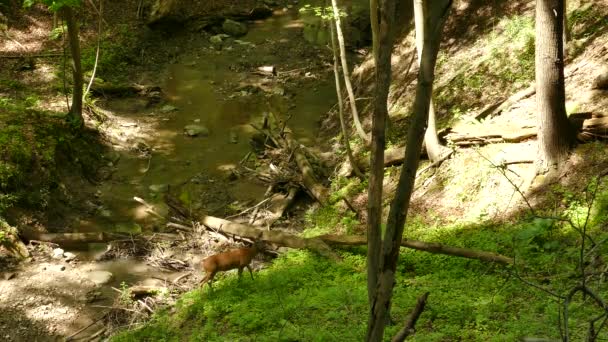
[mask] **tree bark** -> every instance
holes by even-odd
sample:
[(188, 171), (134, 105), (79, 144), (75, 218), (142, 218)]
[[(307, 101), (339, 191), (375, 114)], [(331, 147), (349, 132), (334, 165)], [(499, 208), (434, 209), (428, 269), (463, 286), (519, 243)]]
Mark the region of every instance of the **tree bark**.
[[(449, 150), (439, 142), (436, 125), (436, 116), (433, 102), (431, 97), (430, 107), (429, 105), (428, 124), (424, 138), (424, 143), (430, 162), (436, 162), (442, 158)], [(415, 37), (416, 45), (418, 66), (420, 67), (425, 33), (424, 16), (426, 15), (423, 2), (425, 0), (414, 0)]]
[(347, 157), (356, 176), (363, 180), (365, 177), (354, 159), (350, 145), (349, 137), (344, 118), (344, 110), (342, 92), (339, 74), (338, 49), (336, 45), (335, 30), (335, 26), (337, 25), (337, 21), (330, 21), (331, 33), (330, 31), (331, 37), (332, 48), (334, 59), (334, 66), (333, 64), (335, 78), (336, 90), (338, 103), (339, 117), (343, 139)]
[(384, 167), (385, 132), (388, 113), (387, 103), (391, 77), (391, 57), (393, 42), (393, 26), (395, 11), (395, 0), (381, 0), (378, 5), (370, 18), (377, 18), (377, 25), (372, 25), (374, 41), (378, 45), (374, 46), (375, 72), (375, 90), (373, 102), (372, 135), (370, 162), (370, 170), (368, 194), (368, 216), (367, 233), (368, 239), (367, 262), (367, 278), (368, 297), (371, 311), (372, 300), (375, 296), (378, 276), (378, 268), (380, 264), (381, 234), (382, 202)]
[(332, 5), (338, 43), (340, 50), (340, 55), (345, 85), (349, 98), (350, 105), (356, 130), (363, 141), (367, 144), (370, 139), (365, 132), (362, 127), (356, 105), (355, 98), (350, 77), (350, 73), (346, 57), (345, 45), (344, 38), (341, 27), (341, 23), (338, 6), (337, 5), (337, 0), (332, 0)]
[(386, 231), (381, 252), (377, 288), (371, 303), (371, 310), (368, 324), (367, 341), (382, 341), (386, 322), (386, 316), (390, 309), (395, 278), (395, 274), (405, 221), (412, 193), (424, 135), (428, 117), (434, 78), (434, 70), (443, 26), (452, 2), (451, 0), (427, 1), (428, 16), (425, 16), (425, 29), (427, 33), (423, 46), (416, 93), (414, 104), (414, 117), (408, 132), (405, 161), (402, 168), (396, 194), (391, 204), (386, 227)]
[(67, 25), (68, 36), (72, 60), (73, 83), (72, 104), (68, 117), (68, 119), (75, 127), (82, 128), (84, 124), (82, 113), (83, 83), (83, 74), (81, 64), (79, 36), (79, 30), (73, 9), (69, 6), (65, 6), (60, 8)]
[(537, 173), (541, 174), (556, 170), (564, 163), (567, 158), (569, 150), (575, 142), (575, 135), (566, 115), (565, 100), (563, 41), (563, 32), (564, 0), (536, 0), (536, 47), (535, 52), (536, 74), (538, 125), (539, 129), (538, 140), (538, 150)]

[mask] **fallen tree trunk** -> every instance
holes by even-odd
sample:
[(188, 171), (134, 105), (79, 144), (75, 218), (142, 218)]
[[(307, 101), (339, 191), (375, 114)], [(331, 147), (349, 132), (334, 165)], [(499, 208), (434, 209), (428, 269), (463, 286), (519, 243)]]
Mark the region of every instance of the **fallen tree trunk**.
[(24, 235), (25, 240), (28, 241), (32, 240), (42, 242), (50, 242), (61, 246), (82, 244), (89, 243), (101, 243), (127, 239), (134, 240), (144, 237), (152, 238), (156, 240), (181, 240), (180, 236), (176, 234), (156, 233), (148, 236), (144, 234), (124, 234), (118, 233), (98, 232), (76, 233), (34, 233), (30, 232)]
[[(366, 236), (346, 235), (345, 236), (328, 234), (310, 238), (303, 238), (283, 232), (262, 230), (248, 225), (237, 223), (222, 219), (210, 216), (203, 216), (200, 220), (201, 223), (210, 228), (228, 234), (232, 234), (253, 239), (260, 238), (265, 241), (271, 242), (283, 246), (300, 249), (305, 248), (311, 249), (316, 251), (320, 254), (334, 259), (338, 258), (328, 245), (345, 245), (350, 246), (367, 244), (367, 240)], [(488, 252), (457, 247), (447, 246), (436, 243), (430, 243), (412, 240), (403, 240), (400, 246), (404, 247), (437, 254), (441, 254), (504, 264), (513, 264), (513, 259), (499, 254)]]
[(231, 234), (252, 239), (261, 239), (267, 242), (275, 243), (282, 246), (300, 249), (310, 249), (317, 252), (321, 255), (337, 261), (342, 259), (325, 243), (321, 240), (314, 238), (301, 238), (294, 235), (278, 231), (274, 231), (262, 230), (258, 228), (244, 224), (236, 223), (223, 219), (210, 216), (204, 216), (200, 218), (200, 222), (211, 229), (219, 231), (226, 234)]
[[(513, 259), (502, 255), (489, 252), (469, 249), (457, 247), (447, 246), (437, 243), (432, 243), (420, 241), (403, 239), (401, 243), (402, 247), (438, 254), (448, 255), (491, 262), (494, 262), (502, 264), (513, 264)], [(316, 237), (331, 245), (367, 245), (367, 239), (365, 236), (353, 235), (339, 235), (328, 234)]]

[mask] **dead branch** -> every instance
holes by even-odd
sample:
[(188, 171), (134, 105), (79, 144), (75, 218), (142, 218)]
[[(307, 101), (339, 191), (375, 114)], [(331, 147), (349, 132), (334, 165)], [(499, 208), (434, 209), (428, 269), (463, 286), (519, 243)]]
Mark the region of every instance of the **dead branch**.
[(270, 197), (271, 209), (272, 212), (269, 217), (265, 218), (262, 222), (262, 226), (270, 227), (278, 220), (282, 217), (287, 208), (292, 204), (299, 189), (295, 187), (291, 187), (287, 194), (276, 194), (272, 197)]
[(310, 163), (302, 151), (299, 143), (292, 138), (290, 134), (286, 129), (285, 140), (291, 151), (293, 151), (297, 165), (301, 172), (303, 185), (317, 201), (322, 205), (326, 204), (329, 196), (329, 189), (328, 189), (318, 181), (313, 169)]
[(403, 342), (407, 337), (415, 332), (415, 326), (417, 321), (425, 308), (427, 299), (429, 295), (428, 291), (418, 298), (417, 303), (413, 311), (408, 317), (404, 326), (393, 338), (390, 342)]

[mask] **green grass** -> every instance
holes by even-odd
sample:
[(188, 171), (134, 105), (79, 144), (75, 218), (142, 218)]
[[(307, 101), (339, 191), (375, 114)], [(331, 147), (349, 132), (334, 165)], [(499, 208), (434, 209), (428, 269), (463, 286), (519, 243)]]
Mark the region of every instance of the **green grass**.
[[(225, 274), (215, 285), (215, 290), (198, 289), (185, 294), (175, 306), (157, 313), (150, 322), (138, 329), (124, 332), (114, 337), (114, 341), (356, 341), (363, 340), (368, 315), (366, 285), (365, 248), (359, 247), (341, 253), (345, 261), (337, 264), (308, 252), (294, 251), (277, 258), (268, 268), (256, 273), (255, 281), (245, 276), (240, 282), (234, 274)], [(557, 323), (560, 302), (544, 292), (525, 284), (516, 277), (513, 268), (467, 259), (402, 249), (398, 265), (392, 314), (397, 324), (387, 327), (386, 337), (394, 335), (420, 295), (426, 291), (430, 292), (428, 304), (418, 323), (418, 330), (411, 341), (515, 341), (525, 337), (560, 338)], [(515, 223), (488, 222), (475, 224), (442, 226), (425, 224), (421, 217), (412, 217), (405, 230), (409, 238), (439, 242), (449, 245), (490, 251), (515, 256), (519, 266), (524, 260), (526, 267), (516, 267), (521, 277), (563, 296), (578, 282), (577, 271), (580, 238), (577, 231), (570, 226), (554, 220), (534, 218), (521, 218)], [(576, 297), (570, 307), (572, 340), (582, 340), (587, 328), (586, 321), (601, 311)], [(602, 228), (608, 211), (608, 184), (604, 181), (599, 189), (588, 231), (598, 241), (608, 237), (608, 233)], [(587, 212), (584, 194), (566, 194), (557, 189), (553, 193), (565, 200), (563, 209), (577, 225), (582, 225)], [(338, 219), (328, 220), (335, 210), (321, 209), (321, 213), (309, 215), (310, 225), (315, 231), (322, 224), (335, 224)], [(608, 295), (608, 285), (594, 282), (592, 286), (602, 296)], [(598, 255), (608, 252), (608, 247), (602, 246)], [(608, 337), (608, 331), (604, 331), (602, 337)]]

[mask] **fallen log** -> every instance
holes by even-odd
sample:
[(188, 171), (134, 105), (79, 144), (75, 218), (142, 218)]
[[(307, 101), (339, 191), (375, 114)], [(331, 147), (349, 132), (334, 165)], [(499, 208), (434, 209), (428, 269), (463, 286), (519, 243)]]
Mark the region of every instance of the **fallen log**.
[[(252, 239), (260, 238), (265, 241), (271, 242), (279, 245), (293, 248), (302, 249), (306, 248), (316, 251), (323, 256), (327, 256), (333, 259), (340, 259), (329, 247), (329, 245), (343, 245), (350, 246), (367, 244), (367, 238), (364, 236), (350, 235), (338, 235), (328, 234), (310, 238), (303, 238), (290, 234), (278, 231), (272, 231), (264, 230), (244, 224), (236, 223), (210, 216), (202, 216), (201, 223), (210, 228), (228, 234), (232, 234)], [(402, 240), (401, 246), (407, 248), (438, 254), (442, 254), (503, 264), (513, 264), (513, 259), (496, 253), (442, 245), (438, 243), (431, 243), (413, 240)]]
[[(513, 264), (513, 259), (502, 255), (489, 252), (469, 249), (457, 247), (447, 246), (437, 243), (432, 243), (420, 241), (403, 239), (401, 243), (402, 247), (438, 254), (441, 254), (460, 257), (504, 264)], [(330, 245), (367, 245), (367, 239), (365, 236), (355, 235), (341, 235), (327, 234), (316, 237)]]
[(300, 145), (291, 135), (290, 131), (285, 129), (284, 139), (287, 145), (294, 155), (297, 165), (301, 172), (303, 185), (320, 204), (325, 205), (327, 202), (329, 195), (329, 189), (327, 188), (319, 182), (310, 163), (302, 151)]
[(159, 233), (149, 234), (127, 234), (103, 232), (70, 233), (33, 233), (31, 232), (24, 236), (26, 241), (48, 242), (56, 244), (60, 246), (84, 244), (89, 243), (102, 243), (120, 240), (136, 240), (141, 238), (145, 238), (149, 240), (181, 240), (180, 236), (176, 234)]
[(310, 249), (324, 256), (336, 261), (342, 260), (341, 257), (334, 252), (326, 243), (319, 239), (315, 238), (301, 238), (294, 235), (278, 231), (263, 230), (252, 226), (233, 222), (219, 218), (210, 216), (202, 216), (199, 220), (204, 225), (213, 230), (216, 230), (226, 234), (231, 234), (252, 239), (261, 239), (264, 241), (274, 243), (282, 246), (299, 249)]

